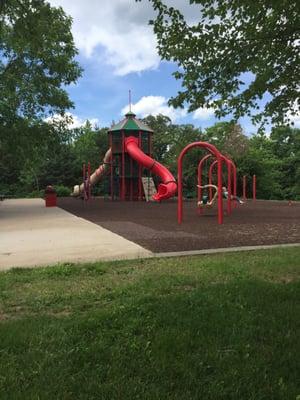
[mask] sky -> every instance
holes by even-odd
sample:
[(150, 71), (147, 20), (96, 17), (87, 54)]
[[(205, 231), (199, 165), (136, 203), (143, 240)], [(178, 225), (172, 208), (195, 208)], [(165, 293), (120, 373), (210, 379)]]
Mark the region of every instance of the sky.
[[(161, 61), (156, 49), (156, 38), (148, 21), (155, 16), (154, 12), (148, 0), (137, 1), (129, 0), (48, 0), (54, 6), (61, 6), (73, 19), (72, 33), (79, 52), (77, 59), (84, 70), (82, 76), (77, 83), (66, 87), (69, 94), (76, 107), (70, 111), (73, 117), (73, 127), (81, 126), (88, 118), (93, 124), (103, 127), (112, 125), (112, 121), (118, 122), (128, 110), (128, 94), (131, 89), (132, 110), (140, 118), (150, 115), (163, 114), (169, 116), (173, 123), (180, 124), (192, 123), (194, 126), (204, 128), (212, 125), (218, 121), (214, 116), (213, 109), (201, 108), (192, 113), (188, 113), (185, 109), (174, 109), (167, 104), (169, 98), (176, 95), (180, 87), (180, 82), (176, 81), (171, 73), (177, 70), (175, 63)], [(187, 0), (167, 0), (166, 2), (175, 7), (179, 7), (189, 22), (197, 20), (200, 10), (198, 5), (190, 5)], [(242, 118), (239, 122), (247, 135), (257, 131), (248, 118)]]

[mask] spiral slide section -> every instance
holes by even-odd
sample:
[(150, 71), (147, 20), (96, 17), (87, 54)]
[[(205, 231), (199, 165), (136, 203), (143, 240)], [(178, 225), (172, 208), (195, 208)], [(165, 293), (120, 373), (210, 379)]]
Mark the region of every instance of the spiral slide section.
[(163, 183), (159, 184), (157, 193), (152, 197), (153, 200), (158, 201), (164, 200), (173, 197), (176, 193), (177, 189), (177, 185), (174, 177), (168, 169), (158, 162), (153, 159), (147, 155), (139, 148), (138, 143), (138, 139), (132, 136), (125, 138), (125, 148), (129, 155), (139, 164), (152, 171), (153, 173), (161, 178), (162, 182)]
[[(104, 157), (103, 162), (94, 172), (90, 177), (90, 185), (92, 186), (97, 183), (106, 172), (111, 158), (111, 149), (108, 149)], [(82, 185), (75, 185), (73, 191), (72, 196), (76, 197), (80, 195), (84, 190), (84, 183), (80, 184)]]

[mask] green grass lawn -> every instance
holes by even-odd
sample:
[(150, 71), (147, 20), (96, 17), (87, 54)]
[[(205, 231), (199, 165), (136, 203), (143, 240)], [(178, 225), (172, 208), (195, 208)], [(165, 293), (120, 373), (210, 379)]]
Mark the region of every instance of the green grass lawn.
[(209, 400), (228, 399), (245, 400), (300, 399), (299, 370), (300, 351), (299, 346), (300, 326), (300, 247), (283, 249), (192, 257), (71, 265), (34, 269), (16, 269), (0, 274), (0, 399), (49, 399), (53, 400), (62, 399), (131, 399), (197, 399)]

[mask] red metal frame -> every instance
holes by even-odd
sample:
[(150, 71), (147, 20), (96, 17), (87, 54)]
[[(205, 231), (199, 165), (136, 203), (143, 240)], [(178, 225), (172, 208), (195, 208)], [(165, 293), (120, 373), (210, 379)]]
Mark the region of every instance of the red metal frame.
[(83, 185), (83, 196), (85, 200), (86, 194), (86, 165), (87, 164), (83, 163), (82, 173)]
[[(208, 179), (210, 186), (212, 183), (212, 179), (213, 169), (217, 164), (217, 160), (214, 160), (212, 164), (211, 164), (209, 168)], [(213, 200), (212, 199), (212, 188), (209, 188), (209, 201)]]
[(110, 168), (110, 175), (111, 191), (110, 195), (112, 202), (114, 199), (114, 195), (113, 178), (113, 160), (114, 162), (113, 153), (113, 142), (112, 133), (110, 133), (109, 138), (111, 151)]
[(87, 191), (88, 195), (88, 199), (90, 199), (91, 195), (91, 186), (90, 182), (91, 170), (91, 165), (89, 161), (88, 163), (88, 172), (87, 172), (88, 174), (87, 179), (88, 189)]
[(216, 147), (206, 142), (195, 142), (186, 146), (181, 152), (178, 159), (178, 206), (177, 215), (179, 224), (182, 223), (183, 211), (183, 207), (182, 184), (182, 169), (183, 159), (186, 153), (193, 148), (200, 147), (204, 148), (214, 155), (218, 162), (218, 219), (218, 223), (221, 224), (223, 223), (223, 212), (222, 189), (222, 154), (218, 151)]
[[(227, 206), (227, 215), (231, 214), (232, 210), (231, 206), (232, 204), (231, 195), (232, 197), (232, 172), (233, 174), (233, 192), (236, 193), (236, 168), (234, 163), (230, 159), (225, 156), (221, 154), (221, 158), (225, 163), (227, 167), (227, 189), (228, 193)], [(213, 169), (218, 162), (217, 160), (213, 160), (215, 161), (210, 165), (209, 172), (209, 183), (211, 186), (212, 182), (212, 179)], [(212, 198), (212, 188), (209, 188), (209, 199), (211, 202)]]
[[(209, 159), (212, 155), (211, 154), (207, 154), (201, 159), (198, 165), (198, 177), (197, 182), (198, 180), (198, 186), (202, 186), (202, 171), (204, 162)], [(202, 195), (202, 188), (198, 187), (197, 194), (197, 200), (198, 202), (201, 201)], [(198, 213), (201, 214), (203, 213), (203, 208), (198, 208)]]
[[(142, 200), (142, 168), (140, 164), (139, 163), (138, 170), (138, 200)], [(141, 131), (139, 131), (138, 134), (138, 145), (141, 150), (142, 148), (142, 142), (141, 135)]]
[(91, 195), (91, 187), (90, 183), (91, 167), (90, 162), (88, 162), (87, 167), (85, 163), (83, 163), (82, 173), (83, 181), (83, 196), (85, 201), (87, 201), (90, 199)]
[(125, 200), (125, 137), (124, 130), (122, 130), (122, 169), (121, 186), (121, 200)]

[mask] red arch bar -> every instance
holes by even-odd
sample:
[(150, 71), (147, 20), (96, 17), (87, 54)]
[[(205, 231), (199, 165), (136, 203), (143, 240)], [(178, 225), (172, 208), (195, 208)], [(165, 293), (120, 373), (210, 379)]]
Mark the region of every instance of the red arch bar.
[[(233, 175), (233, 192), (235, 197), (236, 195), (237, 188), (236, 175), (236, 167), (233, 161), (227, 157), (221, 155), (223, 161), (225, 161), (227, 166), (228, 176), (230, 179), (230, 181), (228, 177), (228, 195), (230, 190), (230, 197), (232, 192), (231, 172)], [(203, 165), (206, 160), (211, 157), (211, 154), (208, 154), (201, 159), (198, 165), (198, 185), (201, 186), (202, 184), (202, 171)], [(209, 172), (209, 184), (213, 183), (212, 182), (212, 175), (213, 167), (217, 164), (217, 160), (216, 160), (210, 165)], [(202, 193), (202, 189), (198, 187), (198, 201), (202, 200), (201, 199)], [(227, 201), (227, 210), (228, 214), (231, 213), (231, 202)], [(212, 196), (212, 190), (211, 187), (209, 191), (210, 197), (209, 196), (211, 202)], [(200, 210), (200, 214), (201, 214), (203, 210), (201, 208)]]
[(183, 159), (186, 153), (191, 149), (195, 147), (201, 147), (207, 149), (210, 153), (214, 155), (218, 162), (218, 223), (221, 224), (223, 223), (223, 212), (222, 189), (222, 154), (218, 151), (216, 147), (206, 142), (195, 142), (186, 146), (181, 152), (178, 159), (178, 206), (177, 215), (179, 224), (182, 223), (183, 210), (182, 187), (182, 167)]
[[(224, 156), (222, 154), (222, 160), (225, 161), (227, 168), (227, 189), (228, 193), (227, 206), (227, 214), (229, 215), (231, 212), (231, 197), (232, 193), (231, 180), (231, 165), (232, 167), (231, 161)], [(209, 184), (212, 184), (212, 174), (214, 166), (218, 163), (218, 160), (216, 160), (210, 165), (209, 172)], [(212, 196), (212, 190), (210, 187), (209, 192), (209, 198), (211, 202)]]

